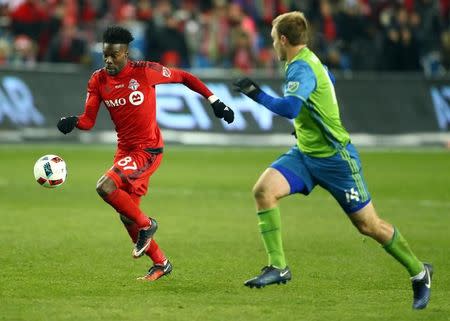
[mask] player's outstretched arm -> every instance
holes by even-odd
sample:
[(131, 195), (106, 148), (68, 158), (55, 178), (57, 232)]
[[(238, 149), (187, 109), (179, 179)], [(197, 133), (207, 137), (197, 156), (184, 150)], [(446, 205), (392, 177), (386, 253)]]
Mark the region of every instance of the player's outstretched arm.
[(273, 112), (281, 116), (291, 119), (296, 118), (300, 111), (303, 101), (299, 98), (295, 96), (288, 96), (281, 98), (272, 97), (260, 89), (260, 88), (254, 81), (249, 78), (238, 79), (234, 84), (236, 90), (246, 95), (255, 101), (261, 104)]
[(215, 115), (218, 118), (223, 119), (229, 124), (234, 121), (234, 113), (232, 109), (224, 103), (208, 89), (206, 85), (198, 78), (192, 74), (183, 70), (177, 69), (171, 69), (171, 73), (174, 80), (182, 82), (186, 86), (192, 90), (207, 98), (211, 105)]

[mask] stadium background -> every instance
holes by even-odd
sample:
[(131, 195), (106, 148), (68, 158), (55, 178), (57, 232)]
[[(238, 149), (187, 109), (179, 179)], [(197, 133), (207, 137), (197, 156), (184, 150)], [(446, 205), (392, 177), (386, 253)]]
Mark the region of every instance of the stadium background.
[[(205, 144), (227, 144), (288, 145), (292, 143), (287, 136), (291, 130), (289, 122), (261, 108), (250, 100), (234, 93), (230, 85), (233, 80), (243, 75), (250, 75), (273, 94), (281, 94), (282, 66), (277, 62), (271, 49), (270, 22), (277, 14), (290, 10), (303, 10), (311, 22), (311, 47), (336, 75), (338, 81), (336, 86), (345, 125), (353, 135), (353, 141), (358, 145), (448, 145), (448, 136), (450, 88), (450, 0), (425, 0), (385, 1), (354, 0), (292, 1), (287, 0), (235, 1), (205, 1), (47, 0), (13, 0), (0, 3), (0, 141), (20, 141), (61, 138), (53, 126), (61, 115), (81, 112), (87, 80), (94, 69), (102, 67), (101, 34), (107, 24), (120, 24), (130, 29), (135, 37), (130, 49), (133, 58), (159, 61), (168, 66), (186, 68), (208, 83), (224, 101), (234, 107), (237, 113), (237, 121), (230, 127), (215, 120), (205, 102), (181, 86), (158, 86), (158, 120), (169, 142)], [(78, 133), (72, 136), (86, 142), (114, 142), (115, 137), (107, 115), (103, 112), (94, 131), (90, 133)]]
[[(304, 1), (274, 0), (242, 1), (0, 0), (0, 245), (0, 320), (301, 320), (450, 320), (449, 236), (450, 212), (449, 130), (450, 118), (450, 37), (449, 0), (418, 0), (386, 1), (356, 0)], [(319, 188), (309, 197), (295, 196), (281, 202), (285, 248), (294, 279), (289, 285), (249, 292), (241, 283), (257, 272), (266, 260), (256, 225), (251, 188), (261, 171), (293, 142), (290, 123), (232, 91), (230, 84), (238, 77), (248, 74), (272, 94), (281, 94), (282, 66), (275, 61), (270, 42), (270, 20), (278, 14), (293, 9), (304, 11), (312, 23), (312, 47), (337, 76), (336, 89), (343, 119), (361, 153), (366, 178), (380, 214), (400, 227), (419, 257), (432, 261), (436, 269), (432, 300), (427, 310), (417, 314), (410, 310), (411, 292), (407, 274), (371, 241), (359, 236), (329, 195)], [(61, 116), (82, 112), (86, 83), (92, 71), (101, 65), (101, 31), (112, 22), (128, 27), (136, 37), (131, 50), (134, 58), (155, 60), (191, 70), (236, 111), (236, 121), (230, 127), (214, 118), (209, 106), (194, 93), (175, 85), (158, 86), (158, 120), (167, 143), (163, 164), (152, 179), (149, 194), (142, 202), (143, 210), (156, 217), (161, 226), (157, 238), (175, 266), (174, 274), (153, 284), (139, 284), (133, 280), (148, 268), (148, 261), (128, 259), (131, 245), (116, 216), (95, 194), (95, 181), (111, 164), (116, 139), (109, 117), (102, 109), (94, 131), (61, 135), (54, 126)], [(43, 189), (31, 178), (34, 160), (50, 152), (62, 156), (68, 164), (69, 178), (62, 188), (54, 190)]]

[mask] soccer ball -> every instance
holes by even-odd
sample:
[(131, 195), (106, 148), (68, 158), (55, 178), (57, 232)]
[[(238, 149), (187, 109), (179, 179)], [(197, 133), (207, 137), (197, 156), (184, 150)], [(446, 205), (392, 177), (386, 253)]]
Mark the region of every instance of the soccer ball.
[(34, 169), (34, 175), (37, 182), (41, 185), (47, 188), (54, 188), (62, 185), (66, 181), (67, 173), (66, 164), (62, 158), (56, 155), (44, 155), (35, 162)]

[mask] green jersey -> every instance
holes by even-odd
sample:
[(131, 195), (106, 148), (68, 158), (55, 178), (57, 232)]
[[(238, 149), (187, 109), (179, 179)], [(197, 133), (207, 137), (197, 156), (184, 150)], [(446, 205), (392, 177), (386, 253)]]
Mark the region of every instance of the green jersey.
[(297, 138), (297, 144), (300, 150), (306, 154), (316, 157), (327, 157), (333, 155), (350, 141), (349, 134), (342, 125), (339, 113), (339, 109), (333, 84), (326, 68), (312, 51), (305, 47), (289, 62), (285, 65), (286, 79), (284, 93), (285, 96), (294, 96), (300, 98), (303, 102), (300, 112), (294, 120), (294, 125)]

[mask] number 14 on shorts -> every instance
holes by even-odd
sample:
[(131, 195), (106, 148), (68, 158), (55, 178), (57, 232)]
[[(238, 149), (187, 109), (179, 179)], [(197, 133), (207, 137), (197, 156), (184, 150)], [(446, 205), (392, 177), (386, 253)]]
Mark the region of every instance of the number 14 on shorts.
[(346, 197), (347, 203), (349, 203), (353, 200), (360, 201), (360, 197), (358, 191), (354, 189), (356, 188), (351, 188), (350, 191), (346, 191)]

